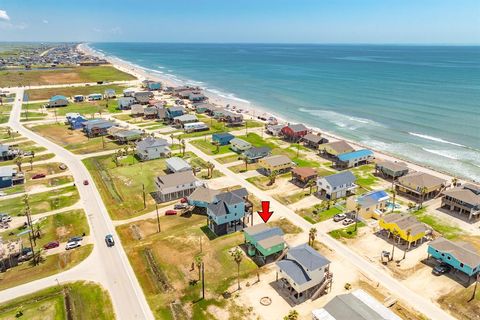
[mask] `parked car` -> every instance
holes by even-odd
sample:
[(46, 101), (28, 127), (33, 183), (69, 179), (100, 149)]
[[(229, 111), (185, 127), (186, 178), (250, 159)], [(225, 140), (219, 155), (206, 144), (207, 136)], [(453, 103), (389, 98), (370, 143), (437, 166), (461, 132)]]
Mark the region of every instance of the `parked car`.
[(36, 179), (45, 178), (46, 175), (42, 173), (39, 173), (34, 175), (33, 174), (32, 179)]
[(66, 170), (67, 168), (68, 167), (64, 164), (60, 164), (59, 167), (61, 170)]
[(452, 268), (451, 266), (446, 263), (443, 262), (437, 265), (432, 269), (432, 273), (435, 275), (439, 276), (450, 272)]
[(8, 215), (3, 216), (1, 218), (1, 222), (3, 223), (10, 222), (12, 221), (12, 217)]
[(0, 191), (0, 196), (6, 196), (7, 195), (4, 191)]
[(188, 206), (186, 204), (180, 203), (181, 204), (176, 204), (174, 205), (174, 209), (184, 209)]
[(186, 197), (182, 198), (180, 200), (181, 203), (187, 203), (188, 201)]
[(43, 248), (46, 249), (50, 249), (54, 248), (59, 247), (59, 242), (57, 241), (54, 241), (50, 242), (44, 245)]
[(175, 210), (166, 210), (165, 213), (165, 215), (176, 215), (177, 213), (177, 211)]
[(84, 180), (83, 182), (83, 186), (84, 184), (85, 186), (88, 185), (89, 185), (89, 184), (88, 180)]
[(348, 219), (344, 219), (342, 223), (344, 226), (350, 225), (351, 224), (355, 222), (353, 219), (347, 218)]
[(106, 235), (105, 240), (107, 247), (111, 247), (115, 245), (115, 242), (112, 235), (111, 234), (107, 234), (109, 235)]
[(74, 236), (76, 237), (72, 237), (67, 241), (70, 242), (79, 242), (83, 241), (83, 236)]
[(344, 220), (347, 217), (346, 214), (340, 213), (342, 214), (336, 214), (333, 218), (334, 221), (337, 222)]
[(68, 242), (66, 245), (65, 249), (68, 250), (76, 248), (81, 246), (80, 242), (75, 241), (73, 242)]

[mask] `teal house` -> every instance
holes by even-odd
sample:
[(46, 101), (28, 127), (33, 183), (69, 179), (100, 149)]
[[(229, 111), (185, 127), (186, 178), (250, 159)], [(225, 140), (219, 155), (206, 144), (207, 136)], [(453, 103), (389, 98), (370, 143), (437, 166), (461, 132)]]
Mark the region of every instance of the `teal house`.
[(227, 145), (229, 144), (231, 140), (235, 138), (235, 136), (229, 133), (214, 133), (212, 136), (212, 141), (217, 142), (219, 145), (224, 146), (222, 145)]
[(253, 256), (259, 257), (266, 264), (266, 259), (270, 256), (283, 252), (286, 246), (285, 242), (283, 238), (284, 232), (278, 227), (271, 227), (263, 223), (244, 229), (245, 244), (246, 243), (248, 247), (248, 255)]
[(454, 242), (444, 238), (439, 238), (429, 243), (428, 252), (429, 256), (434, 258), (449, 265), (455, 269), (461, 271), (471, 277), (477, 274), (480, 270), (480, 256), (475, 248), (471, 244), (464, 242)]

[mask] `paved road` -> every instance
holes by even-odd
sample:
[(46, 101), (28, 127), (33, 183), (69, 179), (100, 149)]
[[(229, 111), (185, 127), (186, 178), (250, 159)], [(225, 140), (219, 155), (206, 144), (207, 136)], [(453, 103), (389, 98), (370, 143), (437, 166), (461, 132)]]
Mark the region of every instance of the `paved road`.
[[(56, 154), (58, 158), (68, 166), (74, 177), (88, 218), (95, 250), (85, 262), (70, 270), (63, 273), (9, 289), (0, 292), (0, 301), (4, 301), (20, 295), (25, 294), (53, 285), (56, 279), (60, 281), (68, 281), (84, 279), (98, 281), (110, 292), (114, 309), (118, 319), (150, 319), (154, 318), (149, 306), (121, 245), (107, 211), (93, 183), (88, 186), (83, 185), (84, 180), (93, 181), (89, 173), (78, 157), (66, 150), (42, 137), (24, 128), (19, 121), (23, 94), (23, 88), (14, 89), (17, 95), (10, 118), (9, 125), (24, 136), (47, 148), (51, 152)], [(112, 248), (107, 248), (104, 241), (105, 234), (113, 233), (118, 244)]]

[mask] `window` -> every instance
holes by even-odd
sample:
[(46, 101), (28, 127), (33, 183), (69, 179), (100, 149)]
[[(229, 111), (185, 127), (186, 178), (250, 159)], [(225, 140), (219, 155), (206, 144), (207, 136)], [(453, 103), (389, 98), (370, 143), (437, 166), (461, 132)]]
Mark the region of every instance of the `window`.
[(464, 264), (462, 263), (460, 263), (460, 267), (463, 268), (464, 266)]

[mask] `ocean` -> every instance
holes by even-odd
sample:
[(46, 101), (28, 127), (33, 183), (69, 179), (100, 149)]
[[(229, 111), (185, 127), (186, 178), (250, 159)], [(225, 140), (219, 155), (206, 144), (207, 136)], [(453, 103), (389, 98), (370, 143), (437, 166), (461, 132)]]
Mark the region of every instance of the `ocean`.
[(199, 85), (216, 94), (258, 106), (293, 122), (300, 122), (366, 145), (378, 150), (460, 177), (480, 181), (480, 46), (412, 46), (390, 45), (317, 45), (271, 44), (175, 44), (153, 43), (91, 43), (91, 47), (105, 54), (128, 61), (149, 71), (184, 83)]

